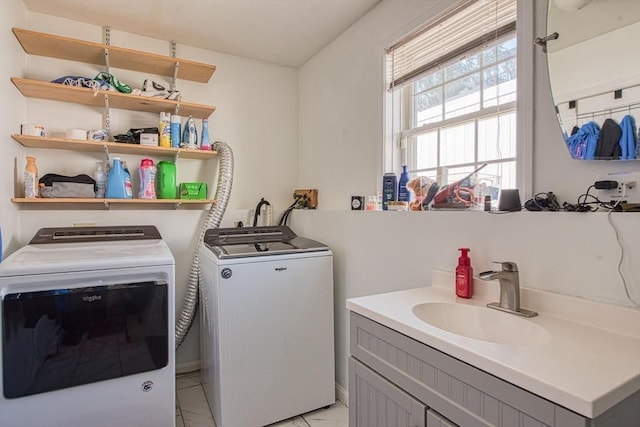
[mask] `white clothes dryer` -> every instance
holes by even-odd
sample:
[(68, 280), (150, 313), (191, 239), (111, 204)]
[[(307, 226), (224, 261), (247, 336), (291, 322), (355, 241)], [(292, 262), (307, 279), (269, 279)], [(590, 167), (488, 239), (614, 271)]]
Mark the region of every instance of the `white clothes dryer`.
[(158, 427), (175, 425), (174, 292), (174, 257), (154, 226), (127, 226), (123, 227), (42, 228), (29, 244), (12, 254), (0, 264), (0, 318), (2, 334), (0, 345), (2, 393), (0, 397), (0, 426), (23, 427)]

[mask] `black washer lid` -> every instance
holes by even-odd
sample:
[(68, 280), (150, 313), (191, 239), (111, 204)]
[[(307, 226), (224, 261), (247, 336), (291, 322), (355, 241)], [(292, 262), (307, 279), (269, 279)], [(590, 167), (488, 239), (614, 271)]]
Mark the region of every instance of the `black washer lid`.
[(38, 231), (29, 243), (30, 244), (69, 243), (88, 242), (98, 242), (117, 241), (163, 239), (155, 226), (151, 225), (144, 226), (112, 226), (78, 227), (43, 228)]
[(222, 228), (207, 229), (205, 233), (204, 242), (209, 246), (217, 246), (277, 242), (289, 242), (298, 236), (287, 226), (258, 226), (256, 227)]
[(329, 251), (328, 247), (320, 242), (297, 236), (288, 226), (263, 226), (261, 227), (227, 228), (210, 229), (205, 232), (204, 244), (219, 258), (237, 258), (272, 255), (280, 255), (304, 252)]

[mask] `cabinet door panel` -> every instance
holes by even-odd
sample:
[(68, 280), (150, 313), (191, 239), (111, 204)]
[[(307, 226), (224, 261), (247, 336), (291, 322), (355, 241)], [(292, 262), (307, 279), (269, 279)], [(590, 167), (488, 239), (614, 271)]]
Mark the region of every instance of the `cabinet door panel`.
[(427, 427), (459, 427), (450, 421), (443, 417), (435, 411), (429, 409), (427, 410), (426, 423)]
[(395, 386), (350, 356), (349, 361), (349, 427), (426, 427), (425, 417), (426, 409), (425, 405)]

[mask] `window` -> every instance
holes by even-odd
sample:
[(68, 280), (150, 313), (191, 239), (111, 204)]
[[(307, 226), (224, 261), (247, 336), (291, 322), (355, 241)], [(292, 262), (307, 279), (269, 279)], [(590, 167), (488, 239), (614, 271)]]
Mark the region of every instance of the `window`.
[(442, 185), (456, 182), (482, 167), (473, 177), (474, 184), (484, 184), (485, 193), (497, 198), (499, 188), (516, 188), (517, 156), (516, 108), (518, 91), (517, 74), (516, 0), (473, 0), (460, 2), (453, 10), (446, 11), (387, 50), (387, 74), (394, 145), (389, 151), (396, 161), (388, 162), (394, 169), (401, 164), (407, 164), (411, 177), (426, 176), (436, 180)]

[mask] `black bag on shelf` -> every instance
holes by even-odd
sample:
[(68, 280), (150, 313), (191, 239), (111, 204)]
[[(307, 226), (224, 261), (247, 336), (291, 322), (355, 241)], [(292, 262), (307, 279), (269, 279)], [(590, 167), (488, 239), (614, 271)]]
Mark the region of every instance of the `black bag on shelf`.
[(158, 127), (151, 127), (147, 128), (132, 128), (128, 130), (126, 134), (118, 134), (113, 136), (116, 142), (136, 144), (140, 144), (140, 135), (143, 133), (149, 133), (159, 135), (159, 131)]
[(96, 184), (95, 180), (86, 174), (82, 174), (72, 177), (55, 174), (47, 174), (39, 179), (40, 197), (45, 198), (95, 198)]

